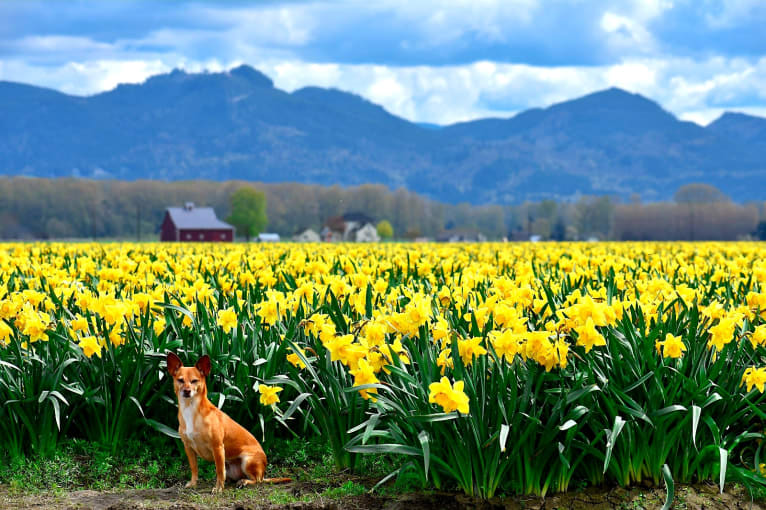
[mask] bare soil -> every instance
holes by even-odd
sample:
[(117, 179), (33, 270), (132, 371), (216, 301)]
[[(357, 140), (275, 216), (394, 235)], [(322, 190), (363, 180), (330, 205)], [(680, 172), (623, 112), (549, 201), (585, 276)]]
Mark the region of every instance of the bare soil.
[[(624, 489), (589, 488), (585, 490), (552, 495), (545, 498), (525, 497), (498, 498), (488, 501), (477, 500), (453, 492), (423, 492), (387, 495), (369, 493), (332, 498), (325, 495), (322, 487), (310, 482), (295, 482), (278, 486), (261, 486), (239, 490), (229, 486), (221, 495), (210, 495), (212, 483), (202, 484), (196, 489), (184, 489), (181, 485), (163, 489), (107, 491), (79, 490), (28, 494), (11, 491), (7, 486), (0, 486), (0, 508), (17, 509), (80, 509), (109, 510), (158, 509), (189, 510), (207, 509), (334, 510), (370, 509), (381, 510), (451, 510), (456, 509), (495, 510), (542, 510), (661, 509), (665, 498), (665, 489), (642, 488)], [(766, 510), (763, 502), (751, 502), (744, 488), (734, 487), (721, 494), (714, 485), (677, 486), (674, 508), (686, 509), (725, 510), (733, 509)]]

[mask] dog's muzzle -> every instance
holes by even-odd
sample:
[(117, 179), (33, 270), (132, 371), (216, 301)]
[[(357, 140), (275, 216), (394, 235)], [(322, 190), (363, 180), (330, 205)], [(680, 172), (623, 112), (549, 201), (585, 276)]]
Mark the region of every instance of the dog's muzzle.
[(183, 397), (186, 398), (190, 398), (191, 396), (191, 390), (183, 390), (182, 393)]

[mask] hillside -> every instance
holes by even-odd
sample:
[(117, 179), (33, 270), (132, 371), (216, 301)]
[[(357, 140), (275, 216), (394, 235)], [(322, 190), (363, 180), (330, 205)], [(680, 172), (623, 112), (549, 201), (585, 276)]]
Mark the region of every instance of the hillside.
[(667, 199), (680, 184), (693, 181), (709, 182), (738, 200), (766, 198), (766, 190), (751, 185), (754, 179), (766, 179), (766, 119), (727, 113), (707, 128), (681, 121), (649, 99), (614, 88), (545, 108), (525, 111), (509, 119), (486, 119), (439, 127), (411, 123), (354, 94), (311, 86), (289, 93), (276, 88), (268, 77), (246, 65), (221, 73), (189, 74), (179, 70), (153, 77), (138, 85), (121, 85), (111, 91), (87, 97), (77, 97), (18, 83), (0, 82), (0, 174), (49, 177), (74, 176), (135, 180), (238, 179), (267, 182), (295, 181), (305, 183), (353, 185), (371, 182), (406, 188), (446, 202), (503, 203), (546, 198), (564, 199), (588, 193), (639, 194), (646, 200)]

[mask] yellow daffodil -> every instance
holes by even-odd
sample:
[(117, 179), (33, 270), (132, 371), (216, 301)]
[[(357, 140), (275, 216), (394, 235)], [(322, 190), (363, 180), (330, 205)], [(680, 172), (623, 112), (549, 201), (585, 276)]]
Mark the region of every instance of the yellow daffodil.
[(710, 328), (710, 338), (708, 344), (709, 346), (714, 348), (718, 351), (722, 351), (725, 345), (732, 341), (736, 324), (736, 317), (726, 316), (728, 317), (722, 317), (716, 325)]
[(589, 352), (595, 346), (606, 346), (606, 341), (601, 333), (595, 328), (595, 324), (592, 318), (589, 317), (585, 324), (575, 329), (578, 335), (577, 340), (577, 345), (585, 347), (585, 353)]
[(4, 346), (9, 344), (13, 331), (12, 329), (4, 320), (0, 319), (0, 345)]
[(217, 325), (221, 327), (225, 333), (229, 333), (238, 326), (238, 319), (236, 311), (232, 308), (228, 308), (223, 310), (218, 311), (217, 318)]
[(80, 339), (79, 346), (83, 351), (86, 357), (91, 358), (94, 354), (98, 357), (101, 357), (101, 353), (102, 347), (98, 340), (95, 336), (88, 336)]
[[(350, 374), (354, 376), (354, 386), (362, 386), (362, 385), (378, 383), (379, 381), (372, 366), (364, 359), (360, 359), (356, 368), (349, 371)], [(377, 394), (377, 388), (370, 388), (366, 389), (363, 389), (359, 392), (364, 399), (371, 399), (373, 402), (377, 400), (372, 394)]]
[(680, 336), (677, 336), (667, 333), (664, 341), (656, 341), (656, 347), (658, 352), (662, 351), (663, 357), (676, 358), (674, 359), (681, 358), (686, 350), (686, 347)]
[(474, 337), (463, 340), (458, 340), (458, 347), (459, 353), (464, 365), (471, 365), (474, 358), (485, 354), (488, 352), (481, 344), (483, 340), (481, 337)]
[(258, 388), (260, 395), (259, 400), (261, 404), (266, 405), (272, 405), (278, 403), (280, 400), (277, 394), (283, 390), (283, 388), (278, 386), (271, 386), (263, 384), (260, 384)]
[(456, 410), (463, 414), (469, 414), (469, 398), (463, 390), (464, 385), (464, 381), (457, 381), (451, 386), (447, 377), (442, 377), (440, 381), (429, 384), (429, 403), (435, 403), (441, 406), (445, 413), (449, 413)]
[[(306, 368), (305, 364), (297, 353), (293, 352), (286, 356), (287, 361), (297, 368), (301, 369)], [(301, 353), (305, 356), (305, 352), (303, 349), (299, 349)]]
[(763, 393), (766, 382), (766, 368), (760, 368), (750, 367), (745, 370), (741, 382), (747, 386), (747, 392), (751, 391), (754, 387), (758, 389), (759, 392)]

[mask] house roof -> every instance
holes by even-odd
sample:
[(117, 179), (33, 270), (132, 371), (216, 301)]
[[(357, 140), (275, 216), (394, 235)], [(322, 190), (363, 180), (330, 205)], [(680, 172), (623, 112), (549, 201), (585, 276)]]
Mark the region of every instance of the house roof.
[(453, 229), (440, 232), (436, 237), (436, 241), (447, 241), (454, 238), (457, 239), (469, 240), (473, 240), (478, 239), (481, 234), (480, 232), (475, 230), (469, 229)]
[(190, 207), (185, 208), (177, 207), (168, 207), (166, 210), (169, 215), (171, 220), (178, 229), (202, 229), (204, 230), (233, 229), (234, 227), (218, 219), (213, 209), (209, 207)]
[(370, 223), (374, 223), (374, 220), (369, 216), (361, 212), (347, 212), (341, 216), (344, 221), (353, 221), (361, 224)]
[(329, 228), (330, 230), (342, 232), (345, 230), (345, 219), (341, 216), (335, 216), (328, 219), (325, 223), (325, 228)]

